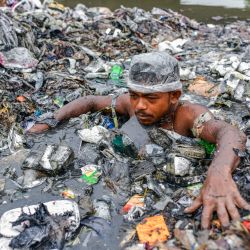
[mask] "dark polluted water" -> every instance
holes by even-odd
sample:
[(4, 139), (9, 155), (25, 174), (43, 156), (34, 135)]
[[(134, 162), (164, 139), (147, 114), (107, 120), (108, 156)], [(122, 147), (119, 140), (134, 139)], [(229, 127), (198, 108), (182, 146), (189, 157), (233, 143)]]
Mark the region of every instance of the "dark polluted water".
[[(79, 3), (85, 4), (87, 7), (91, 7), (104, 6), (114, 10), (118, 8), (122, 5), (126, 7), (137, 7), (142, 8), (146, 10), (150, 10), (154, 7), (167, 8), (180, 12), (185, 15), (198, 21), (203, 22), (210, 22), (214, 23), (218, 21), (222, 23), (230, 21), (237, 19), (246, 19), (250, 17), (250, 0), (176, 0), (138, 0), (133, 1), (129, 0), (93, 0), (89, 1), (79, 0), (60, 0), (59, 2), (67, 6), (72, 7), (76, 6)], [(212, 17), (219, 17), (217, 21), (212, 19)]]
[[(52, 177), (53, 183), (47, 180), (42, 185), (26, 190), (19, 190), (14, 181), (8, 180), (7, 179), (5, 188), (9, 191), (3, 198), (2, 196), (2, 204), (0, 207), (0, 215), (7, 211), (15, 208), (37, 204), (41, 202), (47, 203), (46, 202), (64, 199), (60, 194), (63, 190), (68, 189), (72, 190), (76, 194), (80, 194), (87, 188), (87, 184), (81, 180), (80, 176), (72, 175), (70, 170), (67, 169), (65, 173), (55, 178)], [(100, 199), (105, 195), (112, 199), (111, 219), (110, 223), (103, 224), (101, 223), (97, 224), (97, 229), (100, 230), (100, 234), (89, 241), (89, 230), (85, 230), (78, 234), (77, 238), (78, 244), (75, 245), (65, 246), (64, 249), (72, 249), (76, 250), (85, 249), (100, 249), (104, 246), (104, 249), (116, 249), (123, 237), (123, 217), (119, 215), (119, 208), (127, 198), (127, 194), (115, 194), (100, 181), (99, 183), (93, 186), (93, 192), (91, 196), (91, 200)], [(77, 133), (78, 127), (75, 123), (68, 122), (65, 124), (60, 126), (55, 129), (41, 134), (31, 135), (26, 137), (28, 143), (32, 144), (32, 151), (43, 152), (48, 145), (59, 144), (68, 145), (73, 149), (75, 158), (81, 158), (81, 153), (80, 148), (84, 148)], [(21, 167), (23, 162), (29, 153), (27, 149), (23, 149), (11, 155), (0, 159), (1, 170), (1, 174), (7, 169), (15, 168), (17, 176), (22, 176), (22, 171)], [(94, 223), (93, 222), (90, 218), (90, 223)]]

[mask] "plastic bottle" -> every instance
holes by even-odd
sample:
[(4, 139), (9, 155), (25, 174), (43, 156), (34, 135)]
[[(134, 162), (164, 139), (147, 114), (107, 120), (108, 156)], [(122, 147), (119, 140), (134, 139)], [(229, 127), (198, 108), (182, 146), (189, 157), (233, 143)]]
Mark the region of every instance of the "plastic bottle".
[(112, 80), (119, 80), (122, 75), (123, 72), (123, 68), (119, 65), (114, 65), (111, 70), (110, 77)]

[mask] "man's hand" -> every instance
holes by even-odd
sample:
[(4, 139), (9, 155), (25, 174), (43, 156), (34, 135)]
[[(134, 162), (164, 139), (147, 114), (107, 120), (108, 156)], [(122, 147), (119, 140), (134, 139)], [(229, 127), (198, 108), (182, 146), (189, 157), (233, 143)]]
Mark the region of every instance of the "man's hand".
[(30, 128), (27, 132), (30, 133), (40, 133), (45, 131), (49, 129), (49, 126), (46, 124), (36, 124)]
[(209, 174), (209, 173), (199, 196), (195, 200), (191, 206), (185, 209), (185, 213), (192, 213), (201, 206), (203, 206), (202, 217), (202, 228), (206, 229), (210, 226), (210, 222), (212, 218), (213, 212), (216, 211), (219, 219), (223, 227), (227, 227), (229, 224), (229, 219), (236, 220), (240, 219), (240, 216), (237, 207), (245, 209), (250, 211), (250, 205), (242, 198), (234, 181), (232, 178), (231, 174), (225, 175), (227, 174), (220, 173), (219, 174), (220, 170), (214, 170), (213, 174)]

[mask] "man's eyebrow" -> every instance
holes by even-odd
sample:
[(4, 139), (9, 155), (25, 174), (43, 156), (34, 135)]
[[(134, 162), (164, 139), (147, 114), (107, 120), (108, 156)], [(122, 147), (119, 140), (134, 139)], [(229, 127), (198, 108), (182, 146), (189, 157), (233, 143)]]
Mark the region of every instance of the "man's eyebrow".
[(146, 94), (143, 95), (147, 97), (150, 96), (157, 97), (159, 96), (155, 93), (148, 93)]
[(130, 92), (129, 90), (129, 94), (139, 95), (135, 92), (131, 91)]

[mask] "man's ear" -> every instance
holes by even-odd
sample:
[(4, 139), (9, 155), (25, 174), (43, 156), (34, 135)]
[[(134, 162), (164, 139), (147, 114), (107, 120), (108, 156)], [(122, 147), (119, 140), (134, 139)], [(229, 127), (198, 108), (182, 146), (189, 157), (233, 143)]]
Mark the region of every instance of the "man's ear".
[(179, 90), (175, 90), (177, 91), (170, 92), (170, 101), (172, 104), (176, 104), (178, 101), (180, 97), (182, 92)]

